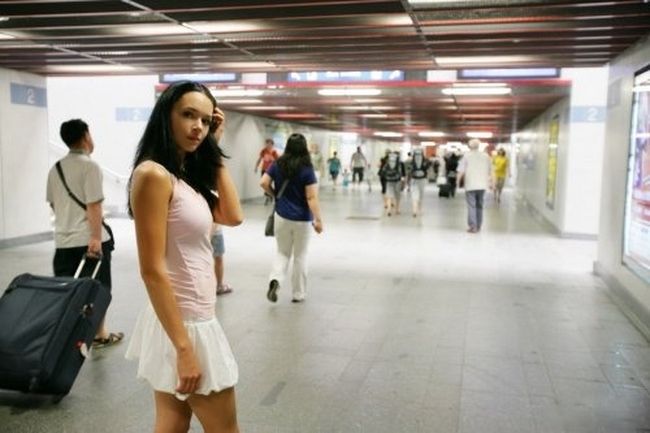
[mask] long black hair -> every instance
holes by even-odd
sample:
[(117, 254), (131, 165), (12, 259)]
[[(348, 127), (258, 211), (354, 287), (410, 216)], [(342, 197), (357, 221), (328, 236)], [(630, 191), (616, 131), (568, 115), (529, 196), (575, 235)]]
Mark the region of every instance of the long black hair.
[(313, 167), (305, 138), (302, 134), (294, 133), (287, 140), (285, 149), (282, 155), (278, 158), (277, 163), (280, 172), (285, 179), (290, 179), (294, 177), (298, 174), (302, 167)]
[[(182, 179), (205, 198), (211, 209), (217, 201), (211, 191), (216, 189), (216, 171), (221, 165), (224, 155), (212, 133), (212, 128), (195, 152), (186, 154), (183, 162), (180, 158), (177, 145), (174, 141), (170, 118), (173, 106), (184, 95), (189, 92), (200, 92), (210, 99), (214, 108), (217, 104), (215, 98), (205, 86), (199, 83), (190, 81), (181, 81), (172, 84), (161, 94), (153, 109), (142, 137), (139, 142), (134, 159), (133, 170), (145, 160), (151, 160), (163, 166), (176, 177)], [(129, 214), (132, 215), (131, 205), (129, 200)], [(129, 184), (129, 191), (131, 184), (131, 178)]]

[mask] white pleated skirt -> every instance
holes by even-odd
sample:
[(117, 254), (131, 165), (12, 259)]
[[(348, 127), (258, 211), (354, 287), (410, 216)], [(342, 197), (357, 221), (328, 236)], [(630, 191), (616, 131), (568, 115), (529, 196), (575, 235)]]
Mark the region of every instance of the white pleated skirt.
[[(125, 355), (127, 359), (139, 359), (137, 378), (146, 380), (154, 390), (172, 394), (184, 401), (188, 396), (177, 393), (178, 378), (176, 364), (176, 351), (155, 313), (152, 306), (149, 304), (139, 315)], [(234, 386), (238, 380), (238, 367), (229, 344), (218, 320), (214, 317), (208, 320), (200, 321), (184, 321), (190, 339), (201, 367), (202, 375), (196, 394), (208, 395), (212, 392), (217, 392)]]

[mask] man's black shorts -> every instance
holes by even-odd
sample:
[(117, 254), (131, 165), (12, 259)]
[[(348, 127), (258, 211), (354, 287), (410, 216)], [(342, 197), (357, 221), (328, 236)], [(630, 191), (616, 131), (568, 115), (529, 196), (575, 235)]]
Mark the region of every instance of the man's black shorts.
[[(62, 248), (56, 248), (53, 262), (54, 276), (73, 276), (83, 256), (87, 251), (87, 245), (82, 247)], [(102, 242), (103, 260), (96, 278), (110, 291), (111, 289), (111, 250), (109, 242)], [(90, 276), (91, 269), (94, 269), (95, 261), (89, 258), (81, 276)]]

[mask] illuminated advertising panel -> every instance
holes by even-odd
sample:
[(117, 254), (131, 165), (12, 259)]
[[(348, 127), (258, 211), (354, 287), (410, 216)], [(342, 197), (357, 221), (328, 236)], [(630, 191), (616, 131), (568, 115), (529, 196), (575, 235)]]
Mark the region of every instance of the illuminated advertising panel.
[(557, 161), (559, 138), (559, 115), (555, 115), (551, 121), (549, 127), (549, 139), (548, 150), (547, 171), (546, 194), (546, 205), (549, 209), (553, 209), (555, 204), (556, 192), (557, 166)]
[(634, 82), (632, 117), (628, 164), (628, 174), (625, 209), (623, 257), (623, 263), (645, 280), (650, 282), (650, 65), (636, 75)]

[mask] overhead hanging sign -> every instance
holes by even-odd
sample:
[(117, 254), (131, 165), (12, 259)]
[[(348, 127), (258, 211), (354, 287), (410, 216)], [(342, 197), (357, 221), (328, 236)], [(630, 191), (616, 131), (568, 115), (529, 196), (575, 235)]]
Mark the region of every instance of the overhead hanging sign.
[(338, 82), (361, 81), (404, 81), (404, 71), (396, 70), (391, 71), (322, 71), (300, 72), (289, 72), (287, 79), (288, 82)]

